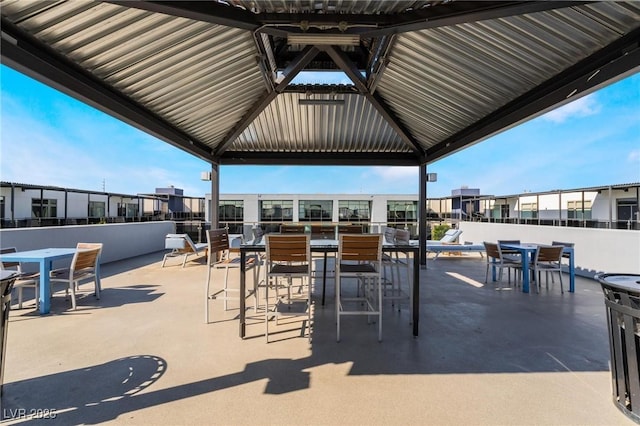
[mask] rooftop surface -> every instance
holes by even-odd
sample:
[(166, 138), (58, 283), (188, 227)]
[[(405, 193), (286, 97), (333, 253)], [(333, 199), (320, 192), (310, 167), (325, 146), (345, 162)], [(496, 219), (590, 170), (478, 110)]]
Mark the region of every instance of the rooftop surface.
[[(249, 298), (249, 324), (245, 341), (238, 338), (237, 303), (225, 312), (220, 301), (211, 302), (212, 323), (204, 324), (204, 285), (206, 267), (202, 258), (188, 262), (184, 269), (175, 258), (161, 268), (162, 252), (103, 265), (102, 300), (89, 295), (79, 298), (77, 311), (71, 311), (60, 291), (53, 299), (51, 315), (38, 316), (30, 299), (23, 309), (10, 312), (3, 406), (4, 417), (22, 407), (28, 413), (54, 413), (58, 422), (65, 424), (376, 424), (501, 425), (510, 424), (633, 425), (612, 403), (609, 352), (604, 303), (599, 283), (576, 276), (576, 293), (561, 294), (557, 283), (537, 294), (524, 294), (505, 283), (484, 285), (485, 261), (475, 254), (439, 258), (421, 272), (420, 337), (412, 338), (407, 303), (402, 304), (400, 312), (388, 302), (384, 312), (382, 343), (377, 342), (377, 328), (361, 317), (344, 319), (341, 343), (336, 342), (332, 279), (324, 308), (316, 290), (311, 343), (300, 334), (301, 324), (297, 318), (279, 325), (269, 344), (265, 343), (263, 313), (255, 314)], [(238, 285), (237, 273), (230, 271), (231, 285)], [(222, 270), (213, 274), (221, 287)], [(14, 418), (5, 424), (21, 423), (25, 418)]]

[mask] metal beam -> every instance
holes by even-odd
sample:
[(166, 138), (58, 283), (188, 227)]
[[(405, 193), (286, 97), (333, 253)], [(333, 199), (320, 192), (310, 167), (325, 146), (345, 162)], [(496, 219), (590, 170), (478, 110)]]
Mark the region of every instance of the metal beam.
[(341, 49), (334, 46), (328, 46), (324, 45), (318, 47), (323, 49), (345, 73), (353, 82), (356, 87), (367, 99), (401, 138), (414, 152), (420, 158), (424, 157), (424, 152), (420, 145), (411, 135), (398, 119), (395, 114), (386, 104), (386, 103), (379, 95), (370, 93), (367, 87), (366, 82), (353, 62), (351, 62)]
[(307, 151), (301, 152), (288, 152), (254, 151), (250, 152), (238, 151), (226, 151), (219, 159), (221, 165), (312, 165), (335, 166), (419, 166), (417, 157), (413, 153), (373, 152), (311, 152)]
[(363, 37), (376, 37), (407, 32), (480, 21), (539, 12), (576, 6), (589, 2), (581, 1), (455, 1), (439, 5), (407, 12), (396, 16), (393, 23), (385, 25), (381, 28), (371, 30), (359, 28), (354, 29)]
[[(181, 17), (199, 21), (251, 31), (255, 31), (261, 28), (261, 24), (254, 13), (241, 8), (214, 1), (106, 1), (109, 3), (116, 4), (121, 6), (134, 8), (152, 12)], [(265, 28), (261, 31), (275, 35), (286, 36), (286, 32), (278, 30), (274, 28)]]
[(368, 67), (369, 73), (367, 84), (370, 92), (374, 93), (387, 65), (387, 56), (395, 42), (396, 36), (383, 36), (378, 40), (375, 52), (371, 58), (369, 68)]
[(35, 79), (141, 130), (206, 161), (211, 161), (211, 150), (207, 145), (181, 130), (101, 81), (89, 73), (29, 35), (24, 33), (6, 19), (1, 18), (2, 32), (0, 50), (2, 63), (30, 77)]
[(315, 13), (284, 13), (262, 12), (255, 14), (256, 18), (262, 25), (276, 27), (281, 26), (285, 27), (298, 26), (303, 22), (310, 28), (317, 27), (323, 28), (336, 27), (342, 22), (348, 27), (361, 29), (374, 28), (372, 31), (395, 27), (400, 29), (405, 25), (418, 24), (437, 19), (450, 19), (453, 24), (476, 21), (484, 19), (492, 19), (519, 14), (530, 13), (558, 8), (575, 6), (587, 2), (569, 1), (455, 1), (413, 9), (407, 12), (393, 13), (337, 13), (333, 12)]
[(215, 153), (216, 158), (221, 156), (242, 133), (278, 95), (283, 92), (288, 85), (303, 68), (311, 61), (312, 61), (319, 51), (318, 49), (312, 46), (307, 46), (300, 54), (296, 61), (292, 62), (283, 72), (284, 78), (278, 83), (273, 91), (267, 92), (254, 104), (236, 126), (227, 133), (218, 147)]
[(563, 105), (636, 72), (640, 71), (640, 29), (636, 29), (625, 36), (567, 69), (556, 76), (519, 97), (475, 123), (427, 150), (427, 161), (431, 163), (458, 150), (510, 128), (545, 112)]

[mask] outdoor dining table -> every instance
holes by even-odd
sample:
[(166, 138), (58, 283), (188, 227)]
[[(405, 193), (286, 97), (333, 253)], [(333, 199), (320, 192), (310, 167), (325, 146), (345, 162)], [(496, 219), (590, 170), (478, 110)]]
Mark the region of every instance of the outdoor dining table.
[[(411, 244), (392, 244), (384, 243), (381, 251), (387, 253), (413, 253), (413, 297), (412, 314), (413, 336), (418, 337), (419, 303), (419, 273), (420, 269), (419, 260), (419, 246)], [(240, 294), (245, 294), (246, 290), (246, 257), (247, 253), (258, 253), (266, 251), (265, 240), (262, 236), (261, 238), (245, 243), (240, 246)], [(323, 284), (323, 305), (324, 303), (324, 290), (326, 285), (327, 253), (338, 253), (338, 240), (322, 239), (317, 240), (315, 239), (310, 241), (310, 251), (313, 253), (322, 253), (324, 257)], [(244, 297), (240, 297), (240, 317), (239, 332), (240, 338), (244, 338), (246, 334), (246, 301)]]
[[(520, 244), (501, 244), (501, 247), (514, 250), (518, 250), (520, 252), (522, 260), (523, 282), (522, 288), (524, 293), (529, 293), (530, 289), (530, 274), (524, 272), (529, 270), (529, 265), (533, 260), (537, 247), (549, 245), (548, 244), (528, 243), (522, 243)], [(574, 255), (574, 251), (573, 247), (563, 247), (563, 253), (569, 254), (569, 271), (570, 281), (569, 292), (575, 292), (575, 276)]]
[(50, 313), (50, 279), (49, 274), (52, 269), (52, 265), (53, 261), (72, 258), (76, 252), (76, 248), (46, 248), (19, 252), (0, 254), (0, 261), (30, 262), (39, 263), (39, 269), (40, 273), (39, 282), (40, 289), (39, 294), (39, 307), (41, 315)]

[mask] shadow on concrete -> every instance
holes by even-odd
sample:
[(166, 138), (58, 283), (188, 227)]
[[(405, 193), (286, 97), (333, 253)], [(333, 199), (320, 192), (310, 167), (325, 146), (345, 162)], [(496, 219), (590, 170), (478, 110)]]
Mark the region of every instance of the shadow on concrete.
[[(478, 288), (465, 284), (448, 274), (451, 264), (440, 262), (424, 276), (421, 297), (420, 338), (410, 338), (409, 309), (387, 306), (384, 316), (384, 341), (377, 343), (375, 323), (368, 326), (364, 318), (344, 323), (341, 343), (335, 342), (335, 312), (332, 307), (333, 295), (329, 292), (327, 305), (323, 308), (316, 297), (313, 315), (311, 355), (298, 359), (273, 358), (248, 363), (243, 370), (186, 384), (155, 390), (149, 388), (167, 370), (166, 362), (157, 356), (134, 356), (87, 368), (5, 384), (4, 415), (37, 408), (55, 409), (57, 421), (64, 424), (94, 424), (115, 419), (122, 414), (267, 379), (264, 394), (279, 395), (306, 389), (311, 386), (310, 369), (325, 365), (349, 365), (348, 375), (484, 374), (546, 372), (608, 371), (609, 350), (602, 296), (597, 282), (580, 278), (578, 292), (561, 294), (557, 288), (544, 289), (538, 294), (525, 294), (518, 288), (491, 284)], [(469, 261), (469, 268), (456, 262), (457, 274), (473, 280), (484, 280), (484, 269)], [(264, 328), (260, 321), (250, 326), (249, 338), (263, 337)], [(141, 302), (152, 287), (142, 285)], [(131, 294), (125, 298), (131, 304)]]

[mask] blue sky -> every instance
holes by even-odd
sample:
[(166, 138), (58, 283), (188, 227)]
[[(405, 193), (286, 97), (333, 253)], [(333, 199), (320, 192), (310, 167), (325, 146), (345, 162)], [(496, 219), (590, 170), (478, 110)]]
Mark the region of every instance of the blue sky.
[[(210, 183), (200, 181), (200, 172), (211, 170), (207, 163), (19, 73), (3, 65), (0, 69), (1, 102), (0, 159), (0, 181), (48, 185), (131, 194), (154, 192), (155, 188), (173, 185), (184, 190), (187, 196), (202, 196), (210, 191)], [(614, 84), (432, 164), (428, 166), (428, 171), (438, 173), (438, 182), (428, 184), (428, 197), (449, 196), (452, 190), (464, 186), (480, 189), (482, 194), (506, 195), (528, 191), (541, 191), (640, 182), (640, 73)], [(413, 194), (418, 192), (418, 171), (416, 167), (221, 166), (221, 193), (344, 193)]]

